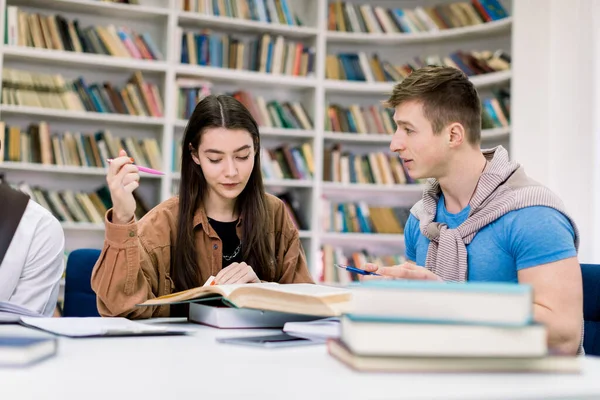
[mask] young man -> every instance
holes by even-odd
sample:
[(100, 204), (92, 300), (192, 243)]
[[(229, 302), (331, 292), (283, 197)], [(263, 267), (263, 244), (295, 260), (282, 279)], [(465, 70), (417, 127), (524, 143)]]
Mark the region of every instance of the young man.
[(582, 281), (577, 255), (578, 237), (577, 228), (566, 212), (560, 199), (545, 187), (527, 177), (520, 165), (509, 160), (506, 150), (500, 146), (490, 150), (480, 150), (481, 104), (476, 89), (463, 73), (451, 67), (427, 67), (415, 71), (395, 87), (386, 105), (395, 109), (394, 119), (397, 125), (390, 147), (403, 161), (411, 178), (429, 178), (422, 200), (413, 207), (405, 228), (406, 264), (386, 268), (370, 264), (364, 268), (394, 278), (454, 281), (487, 281), (518, 282), (532, 285), (534, 292), (534, 318), (547, 326), (549, 334), (548, 342), (551, 349), (574, 355), (579, 350), (582, 333)]
[[(22, 214), (19, 221), (0, 212), (4, 217), (0, 219), (0, 248), (3, 255), (0, 259), (0, 301), (15, 304), (49, 317), (53, 315), (57, 302), (60, 280), (64, 270), (64, 234), (61, 226), (57, 219), (47, 210), (32, 200), (28, 199), (26, 195), (13, 189), (7, 184), (0, 181), (0, 207), (6, 208), (10, 212)], [(3, 240), (12, 237), (11, 241)]]

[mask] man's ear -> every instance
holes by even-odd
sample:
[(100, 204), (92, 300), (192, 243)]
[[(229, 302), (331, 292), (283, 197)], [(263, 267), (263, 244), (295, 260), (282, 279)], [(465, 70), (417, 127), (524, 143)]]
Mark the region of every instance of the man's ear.
[(447, 128), (448, 132), (448, 136), (449, 142), (450, 147), (459, 147), (462, 143), (466, 141), (466, 132), (463, 125), (459, 123), (451, 123)]
[(199, 159), (197, 155), (197, 150), (193, 147), (191, 143), (188, 144), (188, 149), (194, 162), (198, 165), (200, 165), (200, 163)]

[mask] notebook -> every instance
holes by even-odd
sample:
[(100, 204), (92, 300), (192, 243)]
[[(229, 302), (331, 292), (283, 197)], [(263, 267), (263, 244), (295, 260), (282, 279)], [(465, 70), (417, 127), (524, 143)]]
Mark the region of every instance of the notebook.
[(119, 317), (112, 318), (92, 317), (41, 318), (21, 317), (21, 324), (26, 326), (35, 328), (58, 335), (76, 338), (81, 337), (123, 336), (167, 335), (180, 335), (185, 334), (188, 330), (180, 328), (176, 328), (165, 326), (151, 325), (133, 321)]
[(11, 336), (0, 336), (0, 367), (25, 367), (41, 361), (50, 357), (56, 354), (58, 346), (58, 342), (56, 338), (39, 338)]
[(213, 300), (221, 298), (229, 305), (236, 308), (246, 308), (325, 317), (338, 316), (347, 309), (352, 295), (348, 289), (311, 284), (288, 284), (266, 283), (255, 283), (253, 284), (217, 285), (194, 288), (148, 300), (137, 306), (151, 306), (198, 302), (207, 299)]

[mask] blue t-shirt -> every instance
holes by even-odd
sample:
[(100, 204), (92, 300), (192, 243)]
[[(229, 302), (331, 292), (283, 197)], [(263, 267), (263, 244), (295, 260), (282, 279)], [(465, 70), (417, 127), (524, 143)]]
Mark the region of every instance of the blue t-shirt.
[[(557, 261), (576, 256), (573, 227), (563, 214), (552, 208), (541, 206), (535, 206), (512, 211), (478, 231), (471, 243), (467, 245), (468, 281), (485, 281), (518, 282), (517, 271), (526, 268)], [(430, 240), (421, 233), (418, 220), (411, 214), (406, 224), (405, 235), (406, 258), (424, 267)], [(445, 223), (451, 229), (455, 228), (465, 221), (470, 211), (470, 205), (456, 214), (449, 213), (445, 206), (444, 197), (441, 195), (437, 208), (435, 222)]]

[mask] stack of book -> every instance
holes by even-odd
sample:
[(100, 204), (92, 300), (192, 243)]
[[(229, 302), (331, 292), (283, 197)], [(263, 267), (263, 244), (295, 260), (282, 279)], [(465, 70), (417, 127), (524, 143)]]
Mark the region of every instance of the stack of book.
[(292, 8), (292, 4), (285, 0), (223, 0), (219, 1), (199, 0), (182, 0), (180, 3), (180, 10), (221, 17), (237, 18), (267, 23), (275, 23), (302, 26), (302, 22)]
[(263, 73), (282, 74), (296, 76), (310, 76), (314, 73), (315, 48), (300, 42), (289, 40), (280, 35), (276, 36), (266, 33), (249, 40), (244, 40), (238, 35), (217, 33), (205, 28), (200, 32), (187, 31), (181, 33), (181, 52), (180, 63), (185, 64), (224, 68), (249, 70)]
[(580, 367), (576, 357), (549, 354), (547, 346), (547, 334), (545, 326), (533, 322), (533, 296), (531, 287), (527, 285), (499, 283), (464, 283), (387, 280), (364, 282), (353, 290), (353, 298), (349, 313), (344, 315), (341, 322), (341, 338), (328, 341), (328, 351), (333, 356), (354, 369), (364, 371), (447, 372), (489, 372), (512, 371), (535, 372), (578, 372)]
[(44, 121), (33, 123), (24, 129), (17, 125), (7, 125), (4, 121), (0, 121), (0, 143), (4, 144), (0, 152), (0, 162), (5, 161), (63, 166), (97, 167), (101, 168), (108, 167), (108, 159), (118, 157), (119, 151), (123, 149), (136, 160), (137, 165), (144, 165), (158, 170), (162, 169), (162, 156), (157, 139), (114, 136), (109, 130), (98, 131), (94, 133), (74, 132), (51, 133), (49, 124)]
[(401, 64), (393, 64), (389, 61), (383, 60), (375, 53), (369, 58), (366, 52), (330, 54), (326, 56), (326, 79), (371, 82), (397, 82), (401, 81), (414, 71), (420, 68), (430, 65), (442, 65), (457, 68), (469, 76), (481, 75), (489, 73), (511, 70), (511, 55), (500, 49), (495, 51), (467, 51), (457, 50), (445, 56), (435, 55), (430, 55), (423, 57), (416, 57)]
[(52, 50), (69, 51), (81, 53), (101, 54), (110, 56), (150, 60), (164, 60), (163, 54), (154, 42), (149, 33), (137, 33), (128, 27), (111, 25), (105, 26), (100, 25), (83, 27), (77, 19), (70, 20), (61, 15), (47, 15), (35, 13), (28, 13), (15, 6), (7, 6), (6, 11), (6, 25), (5, 44), (15, 46), (24, 46)]
[(321, 208), (322, 212), (321, 225), (324, 231), (329, 232), (350, 233), (371, 233), (402, 234), (410, 213), (410, 208), (406, 207), (387, 207), (368, 205), (365, 201), (350, 203), (343, 203), (333, 202), (328, 199), (323, 198)]
[(113, 113), (142, 116), (162, 117), (164, 110), (162, 99), (157, 85), (146, 81), (139, 70), (134, 72), (128, 81), (120, 88), (109, 82), (88, 84), (83, 76), (69, 82), (59, 74), (48, 74), (5, 68), (2, 71), (2, 104), (6, 105), (49, 108), (76, 111), (83, 111), (103, 113)]
[(407, 173), (403, 164), (399, 157), (395, 154), (380, 152), (375, 152), (364, 154), (360, 154), (349, 151), (342, 151), (342, 146), (338, 143), (329, 148), (324, 149), (323, 154), (323, 180), (329, 182), (371, 184), (385, 185), (406, 184), (416, 183), (416, 181)]

